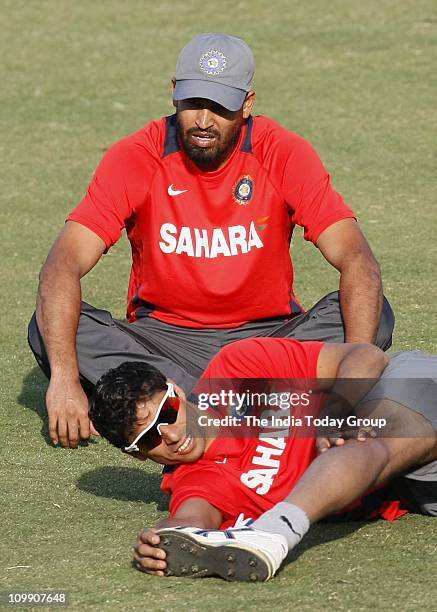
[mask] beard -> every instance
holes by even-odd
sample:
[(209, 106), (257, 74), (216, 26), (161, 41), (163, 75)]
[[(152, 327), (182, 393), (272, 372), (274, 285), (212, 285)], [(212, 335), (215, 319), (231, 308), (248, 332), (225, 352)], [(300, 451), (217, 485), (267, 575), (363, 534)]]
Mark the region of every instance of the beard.
[[(204, 170), (215, 170), (231, 155), (238, 141), (243, 123), (243, 120), (230, 128), (225, 135), (214, 128), (210, 128), (206, 130), (202, 130), (197, 127), (188, 128), (185, 132), (177, 116), (177, 134), (180, 142), (187, 156), (199, 167)], [(214, 145), (210, 147), (199, 147), (191, 140), (191, 136), (214, 137), (215, 141)]]

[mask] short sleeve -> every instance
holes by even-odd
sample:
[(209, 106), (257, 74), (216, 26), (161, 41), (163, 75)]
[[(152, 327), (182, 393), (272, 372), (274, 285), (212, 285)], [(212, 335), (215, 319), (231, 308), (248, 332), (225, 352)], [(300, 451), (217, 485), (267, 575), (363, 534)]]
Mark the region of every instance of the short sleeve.
[(303, 138), (294, 134), (290, 142), (290, 150), (285, 165), (282, 180), (283, 197), (292, 210), (292, 222), (304, 228), (304, 238), (315, 243), (322, 232), (335, 222), (348, 218), (355, 218), (355, 214), (345, 202), (342, 196), (332, 186), (330, 176), (312, 145)]
[(170, 501), (169, 508), (171, 518), (181, 505), (190, 499), (195, 498), (202, 498), (221, 511), (224, 517), (233, 516), (235, 513), (235, 500), (231, 486), (224, 486), (224, 481), (226, 476), (220, 464), (203, 464), (200, 462), (196, 465), (181, 466), (171, 473), (164, 476), (161, 486), (161, 489), (170, 496)]
[(119, 238), (128, 221), (134, 214), (136, 209), (145, 202), (158, 162), (158, 158), (151, 147), (142, 142), (138, 132), (118, 142), (107, 151), (99, 164), (85, 196), (75, 209), (69, 214), (67, 220), (80, 223), (93, 231), (104, 240), (107, 249), (113, 245)]

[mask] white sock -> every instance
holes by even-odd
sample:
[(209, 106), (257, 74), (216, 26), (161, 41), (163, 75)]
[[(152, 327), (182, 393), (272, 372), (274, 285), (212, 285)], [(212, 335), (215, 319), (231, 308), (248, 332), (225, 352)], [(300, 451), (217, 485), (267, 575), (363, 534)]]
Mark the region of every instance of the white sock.
[(308, 530), (310, 526), (308, 517), (304, 511), (296, 505), (286, 502), (280, 502), (271, 509), (264, 513), (251, 525), (254, 529), (258, 529), (263, 531), (282, 534), (286, 539), (290, 551), (297, 545)]

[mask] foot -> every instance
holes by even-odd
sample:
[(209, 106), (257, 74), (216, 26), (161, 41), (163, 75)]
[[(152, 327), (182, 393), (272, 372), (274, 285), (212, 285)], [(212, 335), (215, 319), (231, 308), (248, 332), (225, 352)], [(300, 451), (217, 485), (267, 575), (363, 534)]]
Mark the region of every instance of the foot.
[(171, 576), (203, 577), (208, 576), (218, 576), (229, 581), (265, 581), (273, 577), (288, 553), (287, 543), (282, 535), (264, 532), (247, 527), (243, 528), (233, 528), (226, 530), (203, 530), (187, 527), (163, 528), (157, 532), (161, 539), (159, 547), (166, 551), (167, 570), (166, 575)]

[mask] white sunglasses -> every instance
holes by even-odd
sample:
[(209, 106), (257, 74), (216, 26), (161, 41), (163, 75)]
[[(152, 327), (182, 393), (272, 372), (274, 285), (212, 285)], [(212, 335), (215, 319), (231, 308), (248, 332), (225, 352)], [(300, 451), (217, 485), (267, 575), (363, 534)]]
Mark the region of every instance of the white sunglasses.
[[(174, 387), (172, 383), (167, 382), (167, 389), (157, 409), (156, 413), (152, 422), (147, 425), (145, 429), (142, 430), (130, 445), (124, 448), (124, 451), (128, 453), (140, 451), (138, 443), (147, 433), (154, 431), (153, 440), (149, 446), (152, 448), (158, 445), (161, 434), (160, 427), (163, 425), (168, 425), (175, 422), (177, 414), (178, 406), (173, 405), (165, 409), (165, 406), (168, 398), (177, 398)], [(167, 417), (167, 422), (161, 420)]]

